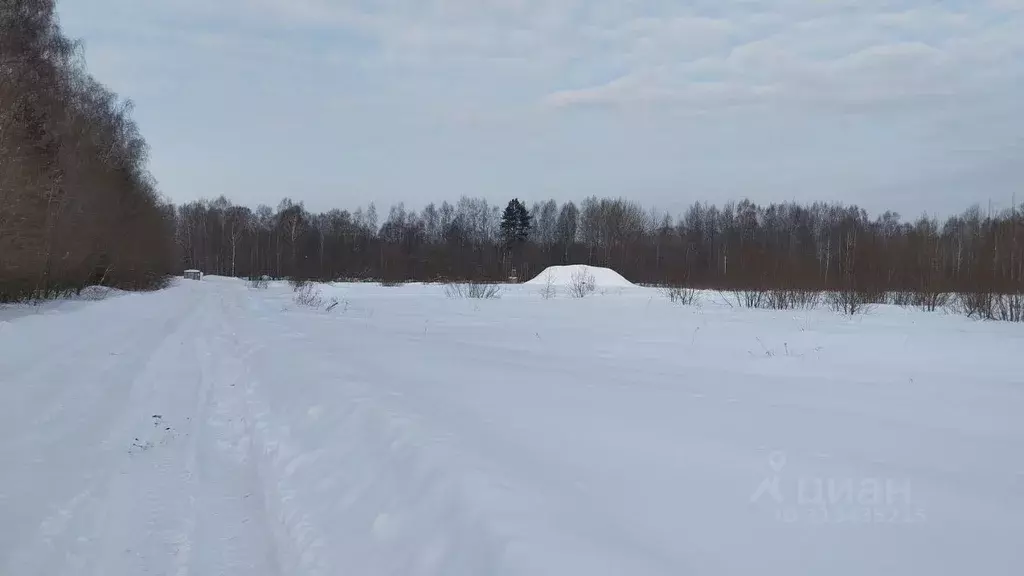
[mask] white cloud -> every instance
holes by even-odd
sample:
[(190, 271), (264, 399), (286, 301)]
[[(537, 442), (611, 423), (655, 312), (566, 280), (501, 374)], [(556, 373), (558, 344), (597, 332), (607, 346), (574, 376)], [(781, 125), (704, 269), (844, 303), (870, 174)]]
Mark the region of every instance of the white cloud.
[[(368, 67), (413, 69), (438, 73), (454, 67), (470, 72), (481, 83), (518, 83), (522, 97), (561, 107), (588, 103), (672, 102), (700, 107), (768, 99), (846, 103), (975, 91), (1024, 72), (1024, 0), (987, 0), (972, 4), (945, 4), (928, 0), (700, 0), (690, 3), (661, 0), (231, 0), (219, 2), (184, 0), (148, 11), (159, 24), (173, 14), (189, 14), (233, 23), (258, 35), (286, 31), (323, 31), (364, 42), (358, 61)], [(324, 50), (323, 59), (344, 65), (343, 49)], [(115, 0), (130, 10), (142, 10), (123, 0)]]
[[(735, 105), (740, 102), (812, 102), (842, 106), (971, 93), (1000, 88), (1000, 83), (1017, 78), (1024, 70), (1020, 57), (1024, 39), (1024, 16), (1008, 11), (1001, 13), (980, 6), (974, 12), (960, 12), (921, 2), (916, 8), (895, 12), (882, 9), (872, 13), (870, 3), (857, 3), (858, 9), (851, 15), (833, 3), (833, 13), (823, 9), (819, 2), (782, 2), (784, 11), (750, 18), (737, 9), (733, 16), (718, 16), (719, 31), (739, 41), (727, 51), (706, 41), (707, 52), (673, 49), (673, 34), (658, 35), (645, 32), (649, 27), (669, 29), (673, 19), (643, 19), (644, 26), (623, 27), (619, 30), (645, 31), (622, 36), (643, 39), (644, 52), (661, 57), (627, 60), (634, 66), (613, 80), (603, 79), (589, 86), (554, 90), (543, 99), (546, 104), (563, 107), (576, 104), (673, 102), (683, 106)], [(623, 40), (619, 46), (629, 46), (630, 40)]]
[[(1001, 150), (1020, 139), (1024, 109), (1024, 0), (415, 0), (176, 0), (167, 3), (132, 0), (66, 0), (61, 8), (87, 37), (87, 59), (102, 79), (139, 102), (168, 142), (183, 134), (180, 122), (164, 127), (162, 119), (208, 114), (190, 129), (207, 127), (219, 134), (249, 134), (250, 123), (232, 124), (232, 118), (268, 115), (286, 140), (296, 125), (321, 127), (327, 141), (295, 145), (292, 172), (328, 179), (322, 165), (301, 165), (337, 145), (359, 151), (340, 173), (370, 188), (392, 182), (397, 196), (431, 177), (477, 171), (470, 187), (440, 194), (476, 193), (489, 187), (520, 190), (565, 188), (568, 194), (629, 190), (638, 180), (657, 183), (673, 198), (681, 187), (719, 189), (733, 197), (755, 190), (785, 198), (802, 188), (809, 198), (841, 184), (852, 191), (883, 185), (951, 180), (934, 173), (979, 161), (959, 158), (960, 149)], [(482, 169), (456, 159), (485, 149), (508, 161)], [(263, 151), (239, 136), (238, 148), (259, 159)], [(254, 171), (252, 187), (275, 174)], [(950, 204), (960, 204), (960, 191), (949, 187)], [(392, 170), (395, 160), (419, 169)], [(190, 149), (188, 144), (165, 144), (165, 150)], [(552, 183), (549, 171), (556, 169), (565, 179)], [(1011, 186), (1008, 168), (1000, 178)], [(396, 172), (409, 178), (398, 185)], [(738, 162), (746, 168), (733, 177)]]
[[(109, 0), (121, 8), (107, 11), (146, 19), (161, 39), (167, 22), (218, 22), (216, 30), (178, 30), (180, 45), (254, 59), (274, 58), (302, 62), (319, 59), (321, 65), (338, 69), (355, 66), (365, 73), (389, 77), (390, 88), (423, 91), (422, 78), (438, 79), (433, 101), (470, 102), (483, 111), (489, 104), (479, 100), (480, 89), (503, 94), (500, 105), (566, 107), (578, 105), (664, 105), (695, 112), (739, 106), (778, 106), (863, 107), (958, 97), (999, 90), (1024, 75), (1024, 0), (986, 0), (973, 4), (910, 0), (699, 0), (687, 3), (665, 0), (229, 0), (218, 2), (183, 0), (143, 10), (132, 0)], [(318, 49), (293, 42), (289, 36), (326, 35), (335, 41)]]

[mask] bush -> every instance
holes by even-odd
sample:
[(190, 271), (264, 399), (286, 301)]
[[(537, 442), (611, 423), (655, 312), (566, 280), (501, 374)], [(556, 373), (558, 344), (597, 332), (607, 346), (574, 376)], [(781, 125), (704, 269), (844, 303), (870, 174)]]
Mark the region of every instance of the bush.
[(844, 290), (831, 291), (826, 294), (825, 299), (830, 309), (836, 312), (850, 316), (860, 314), (867, 313), (872, 308), (877, 294), (850, 289)]
[(248, 284), (250, 288), (257, 289), (267, 289), (269, 286), (269, 280), (265, 277), (254, 277), (249, 279)]
[(1003, 321), (1020, 322), (1024, 322), (1024, 292), (1018, 292), (1019, 293), (1000, 294), (995, 297), (994, 314), (994, 319)]
[(903, 307), (916, 306), (915, 302), (917, 302), (916, 293), (908, 291), (895, 291), (887, 293), (887, 303)]
[(820, 292), (812, 290), (780, 289), (766, 291), (764, 302), (764, 307), (768, 308), (781, 310), (798, 309), (813, 309), (817, 307), (821, 297)]
[(678, 286), (662, 287), (662, 293), (673, 303), (684, 305), (694, 305), (697, 300), (697, 291), (693, 288)]
[(815, 309), (821, 302), (821, 293), (815, 290), (778, 288), (780, 289), (758, 290), (751, 289), (732, 292), (720, 292), (725, 302), (731, 306), (745, 308), (784, 310), (799, 309)]
[(593, 274), (586, 269), (582, 268), (572, 273), (568, 290), (570, 295), (575, 298), (582, 298), (592, 293), (596, 290), (596, 280)]
[(964, 315), (971, 318), (982, 319), (994, 319), (994, 294), (984, 291), (978, 291), (976, 292), (967, 292), (959, 294), (952, 300), (948, 307), (951, 312)]
[(767, 303), (766, 292), (759, 290), (740, 290), (731, 292), (721, 291), (719, 293), (722, 298), (730, 307), (751, 308), (765, 308)]
[(310, 285), (310, 281), (308, 279), (294, 278), (289, 278), (288, 283), (292, 287), (293, 291), (298, 292), (301, 290), (305, 289)]
[(306, 307), (317, 308), (323, 306), (324, 302), (320, 291), (311, 284), (306, 283), (302, 285), (294, 288), (295, 294), (294, 299), (295, 303)]
[(295, 290), (294, 300), (296, 304), (306, 307), (317, 309), (325, 309), (329, 311), (333, 310), (339, 303), (338, 298), (325, 299), (319, 289), (312, 283), (306, 282), (300, 287)]
[(742, 307), (753, 308), (762, 308), (766, 307), (767, 301), (766, 292), (759, 290), (746, 290), (742, 291), (734, 292), (734, 297), (739, 305)]
[(1017, 322), (1024, 322), (1024, 292), (1000, 294), (987, 291), (962, 293), (951, 299), (948, 309), (954, 312), (978, 319)]
[(500, 298), (501, 289), (497, 284), (479, 283), (450, 283), (445, 286), (445, 293), (448, 298), (494, 299)]
[(889, 296), (887, 292), (882, 290), (868, 289), (860, 289), (862, 290), (857, 290), (858, 296), (862, 303), (871, 304), (887, 304), (889, 301)]
[(941, 308), (945, 308), (950, 304), (951, 296), (948, 292), (930, 291), (913, 292), (910, 299), (912, 305), (926, 311), (935, 311)]

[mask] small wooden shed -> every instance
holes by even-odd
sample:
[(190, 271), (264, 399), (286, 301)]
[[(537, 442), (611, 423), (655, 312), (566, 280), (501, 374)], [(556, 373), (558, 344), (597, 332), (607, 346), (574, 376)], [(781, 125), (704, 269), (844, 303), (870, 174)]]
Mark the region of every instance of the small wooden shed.
[(198, 280), (202, 280), (202, 271), (195, 269), (184, 270), (184, 279)]

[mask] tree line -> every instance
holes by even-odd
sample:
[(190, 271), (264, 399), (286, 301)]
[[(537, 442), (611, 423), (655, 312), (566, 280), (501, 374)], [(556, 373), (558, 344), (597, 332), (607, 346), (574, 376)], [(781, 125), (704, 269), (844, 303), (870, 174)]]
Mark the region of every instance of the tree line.
[(481, 198), (462, 197), (455, 203), (430, 204), (418, 211), (394, 205), (380, 223), (376, 206), (314, 213), (288, 198), (277, 207), (261, 206), (254, 210), (221, 199), (194, 202), (178, 207), (177, 234), (185, 265), (215, 274), (333, 280), (342, 278), (393, 281), (479, 280), (503, 281), (512, 276), (528, 279), (550, 265), (580, 263), (611, 267), (633, 282), (739, 290), (853, 290), (867, 295), (897, 292), (970, 292), (1017, 293), (1024, 290), (1024, 207), (988, 214), (976, 206), (943, 221), (923, 216), (909, 223), (891, 211), (872, 218), (859, 207), (824, 203), (759, 205), (747, 200), (719, 206), (696, 202), (679, 217), (649, 210), (630, 200), (591, 197), (579, 203), (548, 200), (527, 206), (515, 198), (504, 209)]
[(78, 44), (63, 34), (55, 15), (55, 0), (0, 0), (0, 302), (57, 296), (95, 283), (127, 289), (149, 289), (161, 286), (181, 262), (174, 243), (175, 209), (160, 198), (146, 168), (147, 146), (130, 116), (131, 106), (86, 73)]

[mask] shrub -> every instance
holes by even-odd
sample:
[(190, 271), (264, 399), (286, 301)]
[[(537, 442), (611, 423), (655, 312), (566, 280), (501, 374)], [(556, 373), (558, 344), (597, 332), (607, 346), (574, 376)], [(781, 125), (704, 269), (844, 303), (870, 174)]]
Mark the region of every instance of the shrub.
[(731, 292), (720, 292), (725, 302), (731, 306), (745, 308), (787, 310), (794, 309), (814, 309), (821, 303), (821, 293), (815, 290), (779, 288), (767, 290), (758, 290), (750, 289)]
[(820, 292), (812, 290), (782, 289), (774, 289), (766, 292), (763, 303), (766, 308), (782, 310), (797, 309), (813, 309), (817, 307), (820, 301)]
[(593, 274), (584, 268), (582, 268), (572, 273), (568, 289), (570, 295), (575, 298), (582, 298), (592, 293), (596, 290), (596, 280)]
[(479, 283), (450, 283), (445, 286), (445, 293), (448, 298), (494, 299), (500, 298), (501, 289), (497, 284)]
[(994, 319), (1003, 321), (1020, 322), (1024, 322), (1024, 292), (1018, 292), (1019, 293), (1000, 294), (995, 297), (994, 314)]
[(860, 314), (867, 313), (872, 308), (875, 301), (875, 294), (851, 289), (841, 290), (831, 291), (827, 293), (825, 299), (830, 309), (836, 312), (850, 316)]
[(1018, 322), (1024, 322), (1024, 292), (1015, 292), (1000, 294), (988, 291), (977, 291), (973, 292), (962, 293), (951, 299), (947, 309), (976, 319)]
[(692, 288), (680, 286), (670, 286), (662, 288), (662, 293), (673, 303), (684, 305), (694, 305), (697, 300), (697, 291)]
[(751, 308), (762, 308), (766, 307), (767, 300), (765, 292), (760, 290), (739, 290), (730, 292), (720, 291), (719, 293), (722, 298), (730, 307)]
[(754, 308), (763, 308), (766, 306), (767, 302), (766, 292), (759, 290), (745, 290), (734, 293), (734, 296), (741, 307)]
[(935, 311), (941, 308), (947, 307), (951, 298), (950, 294), (946, 292), (932, 291), (913, 292), (910, 299), (912, 305), (926, 311)]
[(905, 291), (894, 291), (887, 294), (887, 303), (903, 307), (915, 306), (917, 300), (915, 292)]
[(338, 298), (325, 299), (320, 291), (314, 284), (308, 282), (295, 291), (294, 300), (296, 304), (306, 307), (317, 309), (326, 308), (327, 312), (333, 310), (339, 303)]

